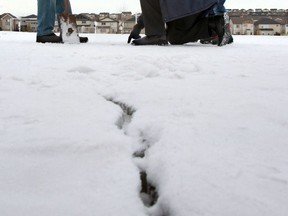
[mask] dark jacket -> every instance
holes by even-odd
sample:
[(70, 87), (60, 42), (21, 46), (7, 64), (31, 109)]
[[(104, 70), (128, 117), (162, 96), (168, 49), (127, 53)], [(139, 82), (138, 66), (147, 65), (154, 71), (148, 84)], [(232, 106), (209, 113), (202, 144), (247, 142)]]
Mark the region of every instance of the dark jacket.
[(219, 1), (217, 0), (160, 0), (160, 5), (163, 18), (164, 22), (167, 22), (171, 21), (191, 15), (201, 12), (206, 10)]

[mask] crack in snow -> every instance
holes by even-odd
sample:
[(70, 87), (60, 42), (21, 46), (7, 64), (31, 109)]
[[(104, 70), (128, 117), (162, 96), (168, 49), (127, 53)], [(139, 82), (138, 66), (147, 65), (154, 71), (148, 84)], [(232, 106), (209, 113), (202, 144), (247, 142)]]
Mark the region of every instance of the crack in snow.
[(143, 172), (140, 172), (141, 185), (141, 189), (140, 196), (143, 202), (146, 207), (150, 207), (154, 206), (157, 202), (158, 198), (158, 193), (155, 186), (152, 185), (147, 179), (147, 174), (145, 171), (141, 171)]
[[(141, 185), (141, 190), (139, 191), (139, 195), (144, 205), (148, 208), (155, 206), (158, 200), (159, 194), (158, 196), (157, 188), (149, 182), (149, 177), (148, 179), (147, 173), (145, 169), (139, 165), (137, 165), (137, 166), (139, 170)], [(116, 101), (112, 98), (106, 98), (106, 100), (113, 103), (121, 108), (123, 112), (115, 124), (116, 124), (119, 129), (124, 131), (124, 134), (127, 135), (126, 131), (127, 127), (130, 123), (132, 120), (133, 116), (136, 111), (134, 108), (122, 102)], [(144, 149), (141, 149), (133, 153), (133, 158), (135, 158), (143, 160), (145, 157), (146, 152), (149, 148), (149, 146), (150, 146), (148, 142), (145, 138), (141, 137), (140, 145), (144, 146)], [(151, 216), (156, 215), (155, 213), (151, 212), (150, 213)], [(161, 216), (164, 216), (164, 214), (161, 214)], [(156, 214), (159, 215), (159, 212)]]
[(135, 110), (134, 108), (129, 106), (124, 103), (117, 101), (116, 101), (111, 98), (106, 98), (107, 101), (114, 103), (114, 104), (119, 106), (122, 110), (123, 111), (121, 116), (117, 121), (116, 123), (115, 123), (120, 130), (124, 130), (125, 135), (126, 133), (126, 131), (125, 131), (127, 127), (131, 121)]

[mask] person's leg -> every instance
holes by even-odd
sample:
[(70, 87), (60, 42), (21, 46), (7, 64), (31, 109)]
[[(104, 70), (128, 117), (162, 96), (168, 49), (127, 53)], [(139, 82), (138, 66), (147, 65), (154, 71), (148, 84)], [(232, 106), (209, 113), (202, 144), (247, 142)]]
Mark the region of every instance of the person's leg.
[[(62, 14), (65, 10), (65, 4), (64, 0), (56, 0), (56, 10), (57, 20), (59, 28), (60, 29), (61, 29), (60, 14)], [(69, 3), (69, 7), (68, 7), (70, 11), (69, 10), (68, 14), (72, 14), (71, 6), (70, 5), (70, 1)]]
[(218, 9), (217, 11), (220, 15), (222, 12), (222, 14), (226, 13), (226, 9), (224, 5), (224, 4), (226, 0), (219, 0)]
[(219, 0), (218, 3), (217, 3), (211, 8), (209, 12), (209, 16), (213, 16), (222, 15), (226, 12), (226, 8), (225, 8), (224, 4), (226, 0)]
[[(56, 12), (58, 20), (59, 25), (60, 27), (60, 14), (62, 14), (65, 10), (65, 0), (56, 0)], [(68, 1), (68, 15), (72, 15), (72, 10), (70, 1)]]
[(203, 17), (203, 12), (199, 12), (201, 13), (196, 14), (186, 17), (173, 21), (167, 23), (167, 37), (168, 41), (172, 44), (182, 44), (190, 42), (194, 42), (202, 38), (206, 38), (211, 36), (211, 32), (209, 29), (209, 18), (207, 17)]
[[(56, 0), (56, 11), (57, 15), (63, 13), (65, 9), (65, 4), (64, 0)], [(71, 7), (70, 2), (69, 0), (68, 13), (68, 14), (72, 14), (72, 10)]]
[(145, 34), (148, 36), (157, 35), (161, 36), (166, 34), (165, 24), (162, 18), (161, 10), (159, 0), (140, 0), (141, 8), (142, 9), (142, 13), (145, 29)]
[(37, 36), (44, 36), (48, 35), (53, 34), (53, 32), (55, 20), (56, 0), (38, 0), (38, 11), (37, 20), (38, 24), (37, 29)]
[[(216, 7), (214, 7), (214, 16), (223, 16), (224, 18), (224, 33), (222, 41), (220, 44), (220, 46), (228, 44), (233, 43), (233, 39), (232, 34), (230, 28), (230, 21), (229, 16), (224, 5), (224, 4), (226, 0), (219, 0), (219, 1)], [(219, 43), (218, 44), (219, 46)]]
[(36, 42), (46, 43), (47, 42), (54, 43), (58, 43), (62, 42), (62, 38), (56, 35), (55, 35), (53, 31), (55, 22), (56, 6), (56, 0), (38, 0), (38, 10), (37, 23), (38, 21), (37, 31)]
[(211, 25), (218, 26), (217, 29), (220, 30), (219, 26), (219, 21), (221, 26), (223, 25), (222, 29), (223, 35), (219, 35), (219, 31), (218, 33), (214, 32), (214, 36), (213, 34), (212, 37), (203, 39), (199, 42), (203, 44), (210, 44), (208, 43), (217, 44), (221, 46), (228, 44), (233, 43), (233, 39), (230, 28), (229, 17), (225, 7), (224, 4), (226, 0), (219, 0), (218, 3), (213, 6), (210, 10), (208, 15), (214, 24)]
[(194, 15), (177, 20), (167, 23), (168, 28), (167, 29), (167, 35), (168, 41), (172, 44), (182, 44), (190, 42), (194, 42), (200, 39), (212, 37), (214, 31), (218, 38), (218, 46), (223, 46), (228, 44), (230, 37), (228, 33), (227, 26), (224, 20), (224, 16), (203, 17), (201, 13)]
[(166, 33), (165, 24), (162, 18), (161, 10), (159, 0), (140, 0), (142, 12), (143, 19), (145, 28), (145, 32), (146, 36), (142, 38), (131, 41), (133, 45), (164, 45), (168, 44), (167, 40), (166, 39)]

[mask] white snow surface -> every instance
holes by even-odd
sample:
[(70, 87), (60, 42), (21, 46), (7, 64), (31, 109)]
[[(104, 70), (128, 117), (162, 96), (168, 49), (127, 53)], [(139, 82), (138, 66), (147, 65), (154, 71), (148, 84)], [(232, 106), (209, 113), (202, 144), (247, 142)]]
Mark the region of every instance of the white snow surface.
[[(106, 35), (88, 34), (89, 42), (85, 44), (38, 44), (34, 33), (0, 32), (0, 216), (7, 216), (215, 216), (288, 216), (288, 63), (287, 59), (288, 37), (244, 36), (234, 36), (234, 43), (223, 47), (193, 43), (180, 46), (132, 46), (126, 43), (128, 35)], [(140, 197), (141, 184), (139, 171), (146, 171), (149, 181), (156, 187), (159, 197), (155, 206), (145, 207)], [(117, 127), (124, 112), (117, 103), (124, 104), (134, 110), (131, 122), (127, 122), (123, 129)], [(146, 149), (144, 158), (135, 158), (132, 153)]]

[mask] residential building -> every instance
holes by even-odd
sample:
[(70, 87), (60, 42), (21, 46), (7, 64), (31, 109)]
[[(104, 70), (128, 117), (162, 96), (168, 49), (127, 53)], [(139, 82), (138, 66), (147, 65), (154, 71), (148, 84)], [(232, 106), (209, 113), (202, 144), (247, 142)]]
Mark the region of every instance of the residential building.
[(247, 18), (239, 17), (232, 17), (230, 21), (231, 30), (232, 34), (237, 35), (254, 35), (254, 26), (253, 19), (248, 17)]
[(99, 15), (94, 13), (80, 13), (88, 17), (89, 19), (90, 17), (90, 20), (94, 21), (99, 20)]
[(5, 13), (1, 15), (0, 16), (0, 30), (5, 31), (16, 31), (19, 29), (18, 22), (19, 24), (19, 20), (13, 15), (9, 13)]
[[(253, 20), (254, 24), (253, 28), (254, 28), (254, 34), (267, 35), (285, 35), (286, 33), (286, 26), (285, 26), (288, 22), (288, 15), (287, 10), (281, 9), (277, 9), (273, 8), (271, 9), (255, 9), (255, 12), (251, 9), (245, 11), (245, 12), (242, 10), (228, 9), (228, 13), (232, 21), (231, 22), (231, 28), (233, 32), (233, 34), (249, 34), (250, 32), (251, 31), (246, 31), (244, 25), (247, 25), (247, 28), (252, 29), (250, 25), (252, 24), (250, 23), (244, 23), (243, 25), (243, 20), (240, 19), (249, 19)], [(274, 20), (276, 25), (280, 25), (281, 26), (266, 27), (270, 25), (271, 25), (271, 21), (266, 20), (262, 20), (265, 18), (270, 20)], [(259, 21), (263, 22), (263, 21), (268, 23), (261, 23), (264, 24), (260, 26), (255, 24), (259, 24)]]
[(120, 21), (119, 24), (120, 27), (119, 27), (122, 34), (129, 34), (132, 30), (135, 24), (136, 24), (136, 19), (137, 19), (134, 15), (133, 17), (124, 21)]
[(274, 20), (267, 18), (263, 18), (254, 23), (255, 27), (255, 33), (258, 35), (281, 35), (282, 31), (282, 27), (281, 23), (278, 22)]
[(37, 16), (33, 14), (25, 17), (21, 17), (20, 20), (21, 31), (28, 32), (36, 32), (37, 30)]
[(125, 21), (134, 17), (131, 12), (122, 12), (121, 15), (121, 21)]
[(111, 18), (107, 17), (106, 18), (98, 19), (100, 20), (96, 22), (96, 33), (118, 33), (119, 22)]
[[(232, 34), (241, 35), (288, 35), (288, 9), (278, 9), (274, 8), (268, 9), (261, 9), (227, 9), (230, 19), (231, 28)], [(114, 13), (102, 12), (98, 14), (92, 13), (83, 13), (76, 15), (76, 20), (79, 33), (116, 33), (129, 34), (132, 30), (139, 14), (133, 14), (130, 12)], [(0, 30), (13, 31), (17, 31), (17, 30), (33, 32), (37, 31), (37, 16), (33, 15), (22, 17), (18, 19), (10, 13), (6, 13), (1, 15), (0, 16)], [(57, 17), (55, 17), (55, 24), (54, 31), (59, 32)]]
[(76, 16), (76, 20), (77, 28), (79, 33), (95, 33), (95, 21), (93, 20), (85, 14), (80, 14)]
[(110, 17), (110, 13), (106, 12), (103, 12), (99, 13), (99, 19), (101, 19), (105, 18)]
[(121, 13), (113, 13), (109, 15), (109, 17), (117, 21), (120, 21), (121, 19)]
[(284, 34), (287, 35), (288, 35), (288, 23), (284, 25)]

